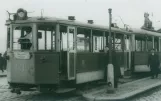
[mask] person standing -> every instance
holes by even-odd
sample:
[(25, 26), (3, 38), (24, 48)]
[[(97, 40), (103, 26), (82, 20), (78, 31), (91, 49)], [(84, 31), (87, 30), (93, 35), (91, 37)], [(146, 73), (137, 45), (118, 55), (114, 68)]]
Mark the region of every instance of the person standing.
[(3, 66), (4, 68), (2, 69), (6, 70), (7, 64), (6, 55), (7, 57), (7, 51), (5, 51), (5, 53), (3, 55), (4, 62)]
[(0, 55), (0, 68), (2, 71), (3, 72), (4, 72), (3, 68), (3, 64), (4, 62), (1, 52)]
[(155, 78), (153, 77), (158, 78), (159, 70), (160, 72), (159, 67), (160, 64), (159, 57), (156, 53), (155, 55), (155, 51), (154, 53), (155, 49), (152, 49), (151, 52), (150, 56), (149, 54), (148, 62), (148, 66), (150, 66), (151, 74), (151, 78), (153, 79)]
[(26, 34), (25, 35), (20, 37), (18, 41), (21, 45), (22, 50), (23, 49), (25, 49), (29, 50), (31, 48), (32, 44), (32, 28), (28, 27), (26, 30)]

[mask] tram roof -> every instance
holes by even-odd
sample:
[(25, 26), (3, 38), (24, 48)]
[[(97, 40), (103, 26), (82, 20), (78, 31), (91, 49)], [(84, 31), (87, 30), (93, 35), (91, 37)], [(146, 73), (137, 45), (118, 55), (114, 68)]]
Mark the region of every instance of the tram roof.
[[(7, 24), (11, 24), (12, 22), (12, 24), (16, 23), (14, 24), (31, 23), (40, 23), (49, 22), (53, 22), (62, 24), (77, 26), (92, 29), (105, 31), (109, 31), (109, 27), (108, 26), (104, 26), (93, 24), (85, 23), (74, 20), (75, 21), (71, 20), (63, 19), (59, 18), (49, 17), (44, 17), (43, 19), (39, 19), (42, 17), (31, 17), (26, 20), (19, 20), (11, 21), (7, 20), (6, 23)], [(111, 28), (112, 33), (113, 32), (125, 34), (131, 34), (131, 32), (121, 29), (117, 28)]]
[[(11, 21), (7, 20), (6, 23), (7, 24), (11, 24), (12, 22), (12, 24), (16, 23), (14, 24), (30, 23), (42, 23), (46, 22), (47, 24), (47, 22), (51, 23), (53, 22), (62, 24), (66, 25), (77, 26), (92, 29), (105, 31), (109, 31), (109, 27), (107, 26), (98, 25), (94, 24), (85, 23), (74, 20), (62, 19), (63, 18), (49, 17), (43, 17), (43, 19), (40, 18), (42, 17), (30, 17), (26, 20), (19, 20)], [(144, 35), (159, 36), (161, 37), (161, 33), (149, 31), (141, 29), (132, 29), (132, 32), (127, 31), (122, 29), (117, 28), (113, 28), (112, 26), (111, 31), (113, 32), (125, 34), (129, 34)]]
[(133, 33), (137, 35), (144, 35), (157, 36), (161, 37), (161, 33), (157, 32), (149, 31), (142, 29), (133, 29)]

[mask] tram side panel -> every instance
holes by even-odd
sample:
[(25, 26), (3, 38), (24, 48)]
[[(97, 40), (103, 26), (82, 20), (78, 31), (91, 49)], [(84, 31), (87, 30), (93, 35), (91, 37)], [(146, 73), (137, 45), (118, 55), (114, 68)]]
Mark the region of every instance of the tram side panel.
[(134, 65), (133, 64), (134, 68), (134, 72), (150, 72), (150, 68), (148, 66), (148, 59), (149, 53), (147, 52), (134, 52), (133, 55), (133, 59), (134, 57), (133, 61)]
[(77, 84), (82, 83), (93, 81), (100, 80), (104, 78), (104, 74), (106, 66), (107, 63), (105, 63), (109, 61), (107, 59), (106, 61), (105, 55), (106, 57), (105, 53), (77, 53), (76, 69), (77, 73), (76, 74), (76, 82)]
[(59, 53), (53, 52), (46, 52), (48, 53), (44, 52), (46, 53), (42, 52), (39, 52), (35, 53), (35, 80), (36, 84), (58, 84), (59, 82), (59, 65), (60, 67), (59, 58)]
[(62, 80), (67, 80), (67, 51), (63, 51), (59, 54), (61, 54), (60, 57), (61, 58), (60, 61), (60, 73), (61, 71), (60, 78)]
[[(27, 84), (35, 84), (35, 69), (34, 58), (33, 54), (30, 58), (26, 59), (23, 59), (23, 58), (16, 55), (16, 53), (12, 52), (13, 53), (9, 53), (9, 58), (7, 68), (8, 77), (7, 75), (8, 81), (9, 83), (22, 84), (26, 83)], [(23, 54), (24, 55), (26, 55), (25, 51)]]

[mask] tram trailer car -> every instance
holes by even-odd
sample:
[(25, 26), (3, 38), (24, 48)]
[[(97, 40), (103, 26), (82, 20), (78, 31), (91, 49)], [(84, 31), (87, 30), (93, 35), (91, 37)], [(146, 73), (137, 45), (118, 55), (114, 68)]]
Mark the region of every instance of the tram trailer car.
[(133, 45), (133, 51), (131, 55), (132, 56), (131, 71), (134, 72), (140, 72), (144, 73), (146, 72), (150, 72), (150, 67), (148, 67), (148, 58), (150, 54), (152, 49), (155, 49), (155, 53), (159, 55), (159, 59), (161, 60), (161, 33), (156, 32), (152, 31), (149, 31), (141, 29), (133, 29), (133, 42), (134, 40)]
[[(83, 23), (75, 21), (72, 16), (67, 20), (63, 19), (46, 17), (27, 17), (27, 11), (20, 9), (15, 13), (13, 21), (10, 19), (6, 21), (7, 29), (7, 67), (7, 76), (9, 84), (13, 88), (20, 88), (20, 89), (36, 87), (41, 91), (45, 89), (49, 90), (59, 90), (59, 88), (76, 88), (77, 85), (94, 81), (103, 80), (105, 76), (104, 74), (107, 62), (107, 61), (104, 59), (108, 57), (104, 51), (105, 46), (108, 44), (109, 35), (108, 37), (109, 28), (105, 26), (100, 26), (89, 23)], [(137, 32), (133, 32), (127, 31), (117, 28), (112, 28), (112, 32), (113, 48), (116, 52), (117, 58), (118, 56), (120, 66), (126, 70), (135, 71), (139, 64), (140, 68), (147, 64), (143, 60), (139, 61), (140, 56), (145, 59), (147, 55), (143, 56), (144, 52), (142, 54), (134, 50), (137, 49), (135, 37), (139, 38), (145, 35), (154, 36), (158, 39), (161, 35), (160, 34), (147, 31)]]

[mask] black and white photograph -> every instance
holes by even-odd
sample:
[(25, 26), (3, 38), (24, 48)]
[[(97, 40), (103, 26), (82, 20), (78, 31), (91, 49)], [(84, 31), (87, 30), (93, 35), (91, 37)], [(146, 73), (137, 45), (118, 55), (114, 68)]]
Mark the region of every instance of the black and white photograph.
[(161, 1), (157, 0), (3, 0), (0, 4), (0, 27), (1, 31), (0, 36), (0, 101), (161, 101), (161, 10)]

